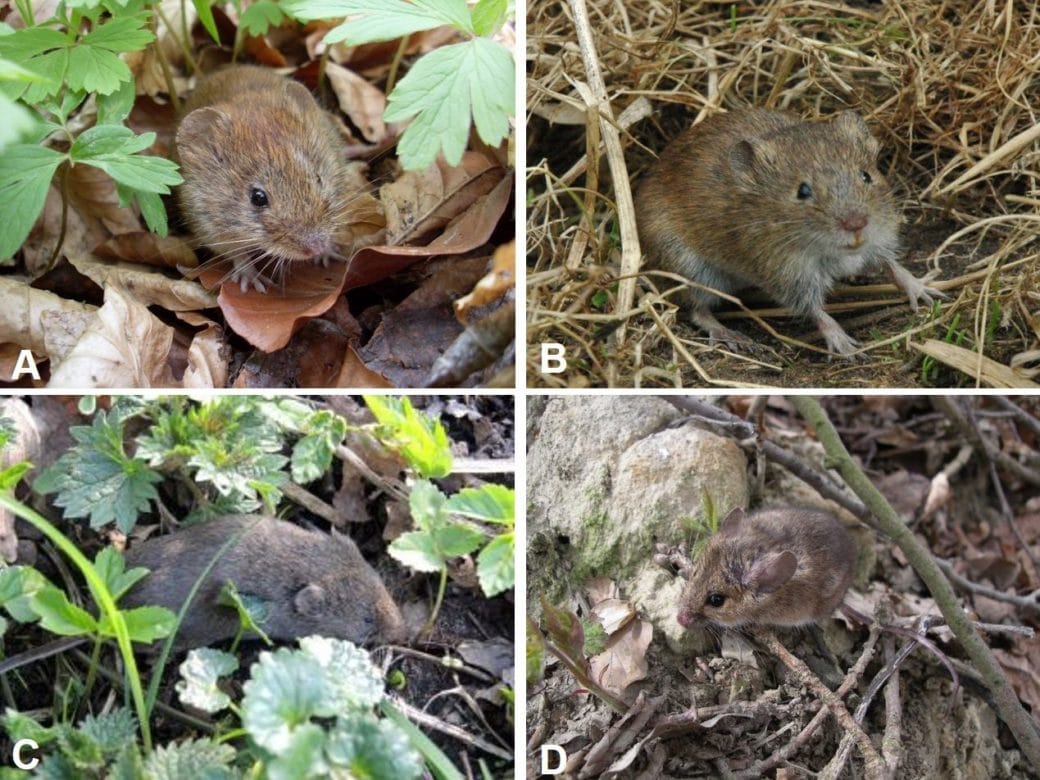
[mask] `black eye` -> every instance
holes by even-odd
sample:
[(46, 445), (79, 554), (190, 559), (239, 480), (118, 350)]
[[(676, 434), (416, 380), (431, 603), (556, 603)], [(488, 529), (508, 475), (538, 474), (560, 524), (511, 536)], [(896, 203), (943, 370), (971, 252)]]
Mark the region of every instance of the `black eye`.
[(720, 593), (712, 593), (707, 596), (706, 603), (710, 607), (719, 608), (724, 604), (726, 599), (725, 595)]
[(267, 193), (261, 187), (253, 187), (250, 191), (249, 197), (252, 205), (257, 208), (265, 208), (269, 206), (269, 201)]
[(813, 194), (812, 189), (808, 183), (802, 182), (799, 186), (797, 193), (797, 198), (800, 200), (805, 200), (811, 198)]
[(867, 184), (871, 184), (873, 180), (870, 174), (865, 169), (860, 172), (863, 182)]

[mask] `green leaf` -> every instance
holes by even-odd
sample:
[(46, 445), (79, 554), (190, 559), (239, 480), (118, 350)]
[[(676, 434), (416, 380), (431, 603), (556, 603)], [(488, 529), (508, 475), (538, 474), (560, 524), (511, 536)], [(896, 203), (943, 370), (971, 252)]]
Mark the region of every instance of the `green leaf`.
[(352, 17), (328, 33), (324, 40), (329, 44), (343, 41), (352, 46), (365, 43), (390, 40), (445, 25), (452, 26), (465, 33), (474, 34), (474, 28), (465, 0), (414, 0), (408, 3), (401, 0), (290, 0), (281, 4), (287, 14), (304, 21)]
[(111, 16), (104, 24), (96, 26), (78, 42), (77, 48), (88, 46), (119, 53), (144, 50), (156, 37), (147, 27), (149, 19), (149, 13), (139, 13), (132, 15)]
[(442, 527), (433, 532), (434, 542), (439, 552), (445, 559), (465, 555), (478, 548), (486, 536), (478, 530), (461, 524), (450, 524)]
[(33, 464), (26, 462), (20, 462), (0, 471), (0, 490), (10, 491), (14, 489), (19, 483), (24, 475), (33, 468)]
[(231, 703), (231, 699), (218, 685), (220, 678), (228, 676), (237, 670), (239, 665), (237, 657), (229, 653), (211, 648), (192, 649), (179, 667), (180, 680), (175, 684), (180, 702), (212, 714), (225, 710)]
[(74, 90), (99, 93), (105, 95), (118, 91), (121, 83), (132, 80), (132, 75), (127, 64), (114, 53), (104, 49), (84, 46), (71, 49), (68, 54), (68, 69), (66, 73), (69, 87)]
[(148, 570), (143, 567), (137, 567), (126, 571), (124, 557), (113, 547), (109, 546), (102, 549), (95, 558), (94, 565), (96, 570), (115, 600), (118, 601), (127, 591), (148, 574)]
[(321, 669), (327, 680), (326, 693), (330, 699), (328, 705), (338, 713), (369, 710), (385, 698), (385, 688), (381, 672), (372, 662), (368, 652), (345, 640), (320, 636), (310, 636), (299, 639), (300, 654), (312, 661), (316, 669)]
[(327, 682), (325, 674), (315, 673), (314, 660), (284, 647), (272, 653), (263, 653), (251, 669), (251, 679), (243, 685), (244, 695), (241, 702), (242, 712), (242, 724), (256, 743), (271, 753), (279, 754), (289, 749), (299, 730), (316, 728), (310, 718), (335, 716), (335, 710), (329, 707), (325, 690)]
[(9, 566), (0, 569), (0, 603), (16, 622), (25, 623), (36, 621), (39, 617), (37, 612), (33, 609), (31, 600), (34, 594), (46, 587), (54, 587), (37, 569), (26, 566)]
[(221, 42), (210, 0), (192, 0), (194, 6), (198, 15), (199, 20), (214, 42), (219, 45)]
[(35, 592), (30, 601), (32, 609), (41, 617), (40, 625), (50, 632), (66, 636), (73, 636), (96, 633), (98, 625), (93, 616), (81, 608), (72, 604), (64, 592), (56, 587), (49, 585)]
[(484, 594), (490, 598), (514, 587), (515, 581), (515, 545), (514, 534), (510, 532), (497, 536), (488, 543), (477, 557), (477, 574)]
[(137, 722), (132, 712), (125, 707), (117, 707), (111, 711), (99, 714), (88, 714), (78, 725), (78, 730), (98, 747), (102, 754), (109, 756), (113, 756), (117, 753), (129, 742), (135, 742), (137, 735)]
[(512, 55), (501, 45), (482, 37), (467, 42), (442, 47), (424, 55), (390, 93), (384, 119), (388, 122), (403, 121), (414, 116), (414, 120), (401, 137), (398, 146), (398, 154), (403, 166), (411, 170), (423, 169), (434, 163), (438, 152), (442, 152), (449, 165), (458, 165), (467, 144), (471, 118), (482, 140), (492, 146), (498, 145), (509, 132), (508, 118), (513, 112), (515, 76)]
[(442, 525), (447, 516), (446, 508), (448, 499), (444, 495), (433, 483), (422, 479), (413, 485), (409, 497), (409, 510), (416, 525), (420, 530), (427, 531), (434, 530)]
[(328, 739), (327, 756), (332, 766), (345, 768), (347, 777), (366, 778), (397, 778), (407, 780), (420, 777), (422, 773), (422, 762), (405, 733), (395, 724), (387, 720), (381, 720), (368, 713), (354, 713), (338, 720)]
[(446, 563), (437, 550), (430, 535), (423, 532), (406, 532), (393, 541), (387, 548), (388, 553), (397, 560), (414, 571), (423, 572), (436, 572), (441, 570)]
[(121, 422), (111, 423), (104, 411), (98, 411), (91, 426), (75, 426), (69, 431), (78, 442), (34, 481), (34, 490), (43, 493), (58, 493), (53, 503), (65, 509), (65, 517), (89, 517), (91, 528), (99, 528), (113, 521), (123, 533), (129, 533), (136, 522), (137, 516), (148, 509), (152, 500), (159, 498), (154, 486), (163, 477), (152, 471), (140, 460), (127, 456), (123, 449), (123, 426)]
[[(145, 606), (122, 611), (123, 618), (131, 641), (146, 644), (150, 644), (158, 639), (164, 638), (172, 634), (176, 619), (176, 615), (167, 608), (155, 606)], [(97, 630), (102, 636), (115, 637), (115, 632), (106, 616), (102, 616)]]
[(239, 20), (239, 29), (253, 36), (260, 36), (266, 34), (269, 29), (279, 27), (285, 18), (283, 11), (277, 4), (268, 0), (260, 0), (246, 7)]
[(486, 484), (478, 488), (465, 488), (448, 499), (446, 506), (447, 512), (474, 518), (488, 522), (511, 526), (514, 524), (515, 500), (514, 491), (504, 486), (496, 484)]
[(47, 192), (57, 167), (64, 160), (64, 155), (50, 149), (34, 145), (15, 145), (7, 148), (0, 157), (0, 211), (3, 217), (0, 221), (0, 259), (8, 258), (21, 246), (43, 208)]
[[(154, 233), (163, 238), (168, 235), (168, 222), (165, 207), (159, 194), (154, 192), (134, 191), (134, 196), (138, 203), (148, 228)], [(117, 185), (121, 190), (123, 185)]]
[(505, 21), (508, 9), (508, 0), (480, 0), (473, 8), (471, 13), (474, 29), (477, 35), (487, 37), (493, 35)]
[(306, 484), (317, 479), (330, 468), (335, 450), (343, 441), (346, 434), (346, 420), (326, 410), (320, 410), (309, 415), (303, 423), (307, 434), (297, 441), (293, 448), (291, 466), (293, 479), (298, 484)]
[(135, 84), (131, 79), (123, 82), (117, 90), (107, 95), (97, 95), (96, 102), (98, 111), (97, 120), (97, 126), (114, 125), (123, 122), (132, 110), (135, 98)]
[(451, 471), (452, 465), (451, 451), (446, 432), (440, 422), (415, 410), (407, 397), (397, 398), (387, 396), (363, 396), (366, 404), (380, 425), (377, 435), (386, 446), (399, 451), (408, 463), (423, 477), (434, 478), (445, 476)]
[(200, 778), (204, 780), (222, 780), (240, 776), (231, 771), (229, 766), (236, 756), (235, 748), (227, 744), (220, 744), (208, 738), (190, 738), (183, 741), (157, 747), (147, 758), (144, 763), (144, 771), (141, 776), (158, 780), (183, 780), (187, 778)]

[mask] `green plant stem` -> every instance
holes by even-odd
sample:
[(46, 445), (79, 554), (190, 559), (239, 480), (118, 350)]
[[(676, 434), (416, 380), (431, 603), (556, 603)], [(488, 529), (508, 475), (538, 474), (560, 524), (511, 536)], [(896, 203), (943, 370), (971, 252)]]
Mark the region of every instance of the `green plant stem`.
[(144, 694), (126, 623), (111, 594), (90, 560), (57, 528), (41, 515), (17, 500), (11, 491), (2, 491), (0, 495), (0, 505), (30, 523), (42, 533), (75, 564), (84, 577), (103, 617), (109, 620), (120, 651), (138, 720), (145, 752), (152, 753), (152, 741), (147, 709), (145, 705)]
[(388, 74), (385, 94), (389, 95), (392, 92), (396, 82), (398, 69), (407, 47), (410, 36), (406, 35), (401, 38), (400, 43), (393, 57)]
[(447, 566), (442, 566), (440, 573), (440, 580), (435, 603), (430, 615), (419, 634), (422, 638), (431, 631), (436, 621), (437, 616), (441, 607), (446, 590), (447, 578)]
[(958, 602), (952, 586), (934, 560), (929, 550), (919, 543), (906, 525), (851, 457), (817, 399), (807, 396), (794, 396), (787, 399), (812, 427), (825, 450), (830, 467), (836, 468), (846, 483), (876, 517), (882, 530), (903, 552), (932, 595), (947, 622), (992, 694), (997, 711), (1014, 735), (1027, 760), (1036, 768), (1040, 770), (1040, 733), (1032, 719), (1025, 711), (990, 648), (976, 631)]

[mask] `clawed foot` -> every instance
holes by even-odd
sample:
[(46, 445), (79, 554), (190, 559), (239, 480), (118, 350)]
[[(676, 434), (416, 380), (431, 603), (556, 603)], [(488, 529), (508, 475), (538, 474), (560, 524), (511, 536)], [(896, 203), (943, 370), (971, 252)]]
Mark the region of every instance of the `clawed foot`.
[(859, 343), (845, 332), (837, 322), (825, 312), (821, 311), (816, 317), (816, 323), (825, 340), (828, 350), (834, 355), (838, 355), (853, 361), (861, 361), (866, 359), (865, 355), (857, 351)]
[(249, 265), (236, 266), (229, 276), (229, 280), (238, 283), (242, 292), (246, 293), (253, 289), (260, 293), (266, 293), (269, 285), (273, 285), (273, 281), (258, 271), (254, 265), (248, 264)]
[(915, 277), (898, 263), (890, 260), (888, 267), (895, 283), (908, 297), (912, 311), (918, 311), (919, 305), (919, 300), (930, 306), (934, 303), (933, 298), (948, 299), (946, 294), (934, 288), (926, 286), (925, 283)]

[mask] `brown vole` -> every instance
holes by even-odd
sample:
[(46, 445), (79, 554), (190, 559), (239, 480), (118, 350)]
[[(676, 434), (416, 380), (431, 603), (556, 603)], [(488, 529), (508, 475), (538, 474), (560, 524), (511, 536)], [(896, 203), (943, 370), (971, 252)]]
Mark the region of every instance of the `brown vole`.
[[(877, 167), (878, 143), (859, 114), (846, 110), (828, 122), (804, 122), (791, 113), (760, 109), (742, 109), (712, 116), (683, 133), (665, 149), (639, 186), (635, 201), (640, 238), (650, 267), (673, 272), (693, 281), (729, 294), (756, 286), (797, 314), (814, 319), (832, 353), (852, 353), (857, 344), (823, 308), (826, 295), (835, 281), (877, 262), (884, 263), (916, 312), (919, 298), (931, 304), (931, 295), (941, 295), (915, 278), (897, 262), (899, 214), (891, 190)], [(680, 298), (693, 323), (708, 331), (710, 338), (732, 344), (749, 339), (726, 328), (710, 313), (719, 296), (693, 287)]]
[(848, 530), (830, 513), (817, 509), (784, 507), (765, 509), (747, 515), (741, 508), (731, 512), (697, 558), (681, 599), (677, 622), (688, 628), (711, 624), (729, 627), (749, 625), (797, 626), (815, 623), (827, 617), (840, 605), (853, 577), (857, 554), (855, 544)]
[(335, 251), (335, 239), (352, 196), (344, 155), (345, 146), (332, 121), (303, 85), (263, 67), (238, 65), (225, 68), (201, 80), (186, 105), (176, 133), (176, 154), (185, 180), (177, 192), (182, 213), (200, 244), (233, 261), (232, 280), (238, 281), (244, 291), (252, 287), (264, 293), (266, 281), (281, 279), (294, 261), (325, 262)]
[(225, 581), (232, 580), (241, 594), (263, 600), (269, 613), (261, 628), (274, 639), (287, 640), (316, 633), (363, 643), (367, 641), (403, 641), (406, 627), (400, 612), (375, 571), (361, 555), (354, 543), (346, 535), (309, 532), (286, 521), (252, 515), (236, 515), (223, 517), (134, 545), (126, 554), (127, 566), (145, 566), (152, 571), (122, 599), (121, 606), (160, 605), (178, 612), (193, 585), (216, 552), (230, 537), (241, 532), (238, 542), (219, 559), (200, 588), (181, 625), (177, 640), (178, 646), (201, 646), (234, 636), (239, 622), (233, 608), (217, 605), (218, 595)]

